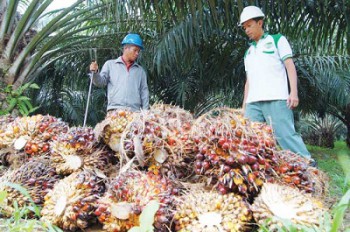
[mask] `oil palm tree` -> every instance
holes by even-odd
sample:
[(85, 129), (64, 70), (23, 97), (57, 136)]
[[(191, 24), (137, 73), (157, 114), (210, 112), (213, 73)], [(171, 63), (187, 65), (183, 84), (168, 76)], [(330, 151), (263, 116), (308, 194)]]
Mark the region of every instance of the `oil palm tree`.
[[(2, 89), (7, 85), (13, 85), (15, 89), (27, 82), (34, 79), (45, 67), (54, 61), (74, 52), (82, 41), (90, 40), (91, 35), (81, 34), (85, 31), (96, 26), (90, 22), (100, 25), (105, 25), (109, 22), (90, 21), (86, 23), (88, 19), (95, 18), (107, 5), (95, 5), (91, 7), (84, 5), (85, 0), (79, 0), (70, 7), (58, 11), (46, 13), (45, 11), (53, 0), (34, 0), (30, 1), (18, 0), (3, 0), (0, 6), (0, 14), (1, 18), (0, 25), (0, 85)], [(52, 15), (43, 27), (38, 27), (38, 22), (48, 15)], [(23, 14), (19, 14), (19, 10), (24, 4), (26, 9)], [(1, 95), (2, 99), (5, 96)]]

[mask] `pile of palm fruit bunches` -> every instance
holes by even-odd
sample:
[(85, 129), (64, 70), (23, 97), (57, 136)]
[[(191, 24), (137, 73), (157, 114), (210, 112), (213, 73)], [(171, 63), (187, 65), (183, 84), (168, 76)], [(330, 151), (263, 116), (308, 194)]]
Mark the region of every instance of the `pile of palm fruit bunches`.
[[(160, 205), (153, 219), (154, 231), (209, 232), (218, 231), (256, 231), (262, 226), (276, 232), (287, 219), (300, 228), (320, 228), (322, 220), (327, 214), (328, 210), (323, 201), (327, 193), (327, 177), (322, 171), (310, 166), (308, 160), (289, 151), (279, 149), (270, 126), (266, 124), (253, 122), (243, 117), (239, 110), (228, 108), (216, 108), (196, 118), (189, 112), (176, 106), (163, 104), (154, 104), (149, 110), (136, 113), (123, 110), (116, 110), (108, 112), (105, 119), (94, 127), (71, 127), (61, 120), (49, 115), (38, 115), (23, 117), (0, 116), (0, 191), (7, 191), (7, 197), (0, 206), (1, 210), (0, 217), (4, 218), (13, 215), (15, 202), (21, 207), (33, 202), (41, 208), (41, 216), (38, 220), (46, 221), (66, 231), (78, 231), (97, 226), (102, 231), (126, 231), (140, 225), (140, 217), (150, 201), (156, 200)], [(25, 187), (29, 195), (25, 196), (9, 182)]]

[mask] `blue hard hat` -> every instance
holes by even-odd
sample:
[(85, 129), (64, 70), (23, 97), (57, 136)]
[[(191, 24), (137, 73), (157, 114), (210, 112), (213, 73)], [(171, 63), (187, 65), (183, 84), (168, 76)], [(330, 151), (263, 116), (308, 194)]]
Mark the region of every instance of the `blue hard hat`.
[(143, 46), (143, 42), (140, 36), (141, 35), (135, 34), (129, 34), (125, 36), (122, 42), (122, 45), (128, 44), (132, 44), (137, 46), (141, 48), (139, 49), (141, 49), (145, 48)]

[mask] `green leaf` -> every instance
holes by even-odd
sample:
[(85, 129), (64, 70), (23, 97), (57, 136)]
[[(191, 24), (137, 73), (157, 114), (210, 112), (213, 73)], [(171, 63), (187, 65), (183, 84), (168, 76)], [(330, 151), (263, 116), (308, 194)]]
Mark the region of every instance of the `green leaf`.
[(13, 86), (14, 85), (8, 85), (6, 86), (4, 91), (7, 93), (8, 93), (12, 92)]
[(18, 101), (16, 98), (10, 98), (9, 104), (7, 108), (9, 112), (10, 111), (16, 106), (16, 105)]
[(31, 108), (29, 111), (29, 113), (33, 113), (34, 112), (41, 107), (33, 107), (35, 108)]
[(140, 216), (140, 227), (143, 229), (148, 227), (153, 228), (154, 219), (155, 215), (158, 210), (160, 206), (159, 202), (155, 200), (151, 200), (146, 206), (142, 212)]
[(31, 83), (29, 87), (33, 89), (40, 89), (39, 85), (35, 84), (37, 83), (32, 83), (32, 85)]
[(136, 226), (138, 227), (133, 227), (129, 230), (127, 231), (130, 232), (142, 232), (140, 227)]
[(349, 154), (345, 151), (347, 150), (342, 150), (338, 152), (338, 158), (340, 165), (341, 165), (345, 175), (345, 190), (348, 190), (350, 187), (350, 171), (349, 169), (350, 165), (350, 161)]
[(24, 105), (25, 104), (29, 110), (30, 111), (33, 107), (29, 99), (26, 99), (22, 101)]
[(344, 217), (346, 211), (349, 206), (350, 198), (350, 188), (346, 193), (341, 199), (340, 201), (334, 209), (333, 212), (334, 212), (333, 217), (333, 222), (331, 230), (331, 232), (335, 232), (339, 231), (339, 229), (343, 221)]
[(0, 204), (6, 199), (7, 195), (8, 195), (6, 191), (0, 191)]
[(24, 85), (20, 86), (17, 90), (18, 93), (21, 94), (22, 94), (24, 90), (28, 89), (28, 88), (30, 84), (31, 83), (25, 83)]
[(20, 96), (16, 99), (23, 101), (28, 100), (28, 101), (31, 100), (29, 97), (24, 96)]
[(27, 116), (29, 114), (29, 110), (27, 109), (26, 105), (21, 102), (20, 101), (17, 105), (21, 114), (24, 116)]

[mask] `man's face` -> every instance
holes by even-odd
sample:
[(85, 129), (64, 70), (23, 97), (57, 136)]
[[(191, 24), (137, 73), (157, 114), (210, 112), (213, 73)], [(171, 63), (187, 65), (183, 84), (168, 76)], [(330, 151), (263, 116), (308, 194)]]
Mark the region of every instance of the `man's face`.
[(242, 24), (242, 27), (245, 32), (250, 39), (257, 41), (260, 39), (262, 31), (261, 32), (262, 26), (262, 20), (259, 20), (258, 22), (252, 19), (250, 19)]
[(140, 48), (138, 46), (132, 45), (126, 45), (124, 49), (124, 54), (125, 56), (129, 61), (134, 62), (138, 57), (140, 52)]

